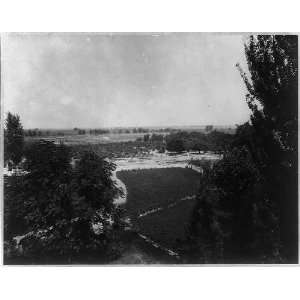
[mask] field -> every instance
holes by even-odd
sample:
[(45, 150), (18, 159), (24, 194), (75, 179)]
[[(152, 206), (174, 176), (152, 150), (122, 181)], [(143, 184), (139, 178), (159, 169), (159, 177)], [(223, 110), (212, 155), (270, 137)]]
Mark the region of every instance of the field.
[[(148, 237), (163, 247), (173, 250), (179, 249), (180, 241), (185, 240), (187, 228), (196, 202), (195, 196), (185, 200), (180, 200), (186, 197), (195, 195), (199, 185), (199, 174), (191, 169), (177, 168), (165, 168), (163, 169), (149, 169), (125, 171), (117, 172), (117, 176), (125, 183), (128, 192), (127, 199), (126, 208), (138, 232)], [(161, 210), (142, 216), (138, 215), (156, 209), (161, 207)]]
[[(186, 133), (207, 133), (204, 126), (185, 126), (181, 127), (175, 127), (161, 128), (157, 127), (139, 128), (130, 127), (116, 128), (101, 128), (95, 129), (89, 128), (81, 129), (77, 128), (71, 129), (41, 129), (37, 128), (33, 129), (24, 129), (25, 136), (25, 140), (30, 142), (31, 141), (42, 139), (58, 143), (62, 142), (68, 145), (102, 144), (134, 141), (137, 139), (143, 139), (145, 134), (149, 134), (166, 135), (172, 133), (183, 131)], [(228, 126), (215, 126), (214, 130), (225, 133), (234, 134), (235, 129)]]
[(191, 215), (196, 203), (196, 199), (185, 200), (187, 201), (182, 201), (170, 208), (165, 209), (138, 219), (137, 222), (140, 232), (149, 237), (156, 242), (165, 247), (172, 249), (176, 251), (178, 246), (180, 248), (180, 241), (185, 239), (189, 223), (191, 219)]
[(134, 157), (147, 154), (152, 150), (159, 149), (163, 146), (162, 142), (152, 142), (130, 141), (125, 142), (110, 143), (100, 144), (102, 143), (94, 144), (88, 144), (90, 143), (82, 144), (75, 144), (70, 146), (74, 153), (82, 152), (83, 151), (90, 150), (94, 151), (101, 156), (112, 158), (127, 158)]
[(168, 206), (168, 204), (172, 203), (184, 197), (196, 194), (199, 184), (199, 174), (191, 169), (177, 168), (164, 168), (160, 169), (126, 170), (117, 172), (117, 177), (126, 184), (127, 192), (127, 199), (126, 208), (131, 217), (135, 218), (140, 214), (159, 207), (163, 208)]
[(135, 141), (138, 138), (142, 138), (145, 133), (120, 133), (122, 134), (115, 133), (111, 133), (96, 135), (86, 134), (82, 135), (65, 133), (67, 134), (61, 135), (38, 136), (32, 137), (26, 137), (26, 140), (30, 141), (42, 139), (58, 143), (62, 142), (67, 145), (98, 144), (114, 143), (121, 142)]

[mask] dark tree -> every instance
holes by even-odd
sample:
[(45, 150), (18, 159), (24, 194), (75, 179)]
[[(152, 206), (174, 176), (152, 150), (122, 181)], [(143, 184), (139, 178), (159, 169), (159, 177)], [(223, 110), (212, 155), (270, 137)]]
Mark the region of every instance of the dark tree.
[(174, 152), (183, 152), (185, 149), (183, 141), (180, 139), (176, 139), (170, 138), (172, 139), (167, 139), (166, 149), (169, 151)]
[(205, 131), (208, 132), (212, 131), (213, 130), (213, 126), (212, 125), (209, 125), (205, 126)]
[(4, 138), (4, 156), (5, 162), (7, 162), (11, 161), (14, 165), (18, 165), (21, 162), (23, 153), (24, 141), (24, 134), (22, 125), (20, 121), (20, 117), (17, 114), (15, 115), (9, 112), (5, 121)]
[(84, 202), (88, 204), (94, 211), (101, 208), (105, 208), (106, 211), (110, 213), (113, 208), (113, 199), (117, 192), (115, 185), (111, 178), (111, 174), (115, 167), (115, 165), (100, 157), (95, 153), (90, 151), (86, 151), (81, 154), (79, 161), (76, 166), (75, 172), (76, 176), (74, 177), (75, 181), (75, 185), (74, 187), (77, 191), (79, 196), (84, 198)]
[[(44, 263), (52, 259), (57, 262), (71, 262), (75, 259), (88, 258), (92, 255), (105, 260), (115, 254), (118, 248), (111, 249), (112, 243), (116, 242), (115, 236), (120, 228), (120, 210), (113, 205), (113, 199), (118, 191), (111, 177), (115, 165), (91, 152), (84, 152), (79, 154), (75, 164), (71, 166), (71, 150), (63, 144), (57, 145), (51, 142), (41, 140), (28, 146), (25, 155), (26, 160), (23, 166), (27, 173), (21, 176), (12, 176), (7, 179), (5, 190), (5, 239), (10, 238), (17, 234), (32, 232), (22, 240), (24, 255), (31, 261)], [(94, 230), (95, 223), (98, 230)]]
[(204, 171), (201, 176), (200, 187), (197, 197), (197, 203), (192, 220), (190, 229), (192, 244), (199, 245), (191, 247), (198, 257), (198, 261), (213, 262), (224, 262), (224, 258), (227, 262), (237, 263), (244, 262), (256, 262), (265, 261), (264, 256), (272, 251), (273, 241), (267, 241), (268, 235), (271, 229), (266, 230), (257, 224), (265, 222), (264, 218), (270, 216), (267, 214), (257, 217), (254, 212), (256, 207), (262, 206), (263, 199), (260, 194), (261, 186), (260, 174), (252, 160), (251, 155), (246, 147), (235, 148), (225, 153), (223, 159), (214, 164), (212, 169), (204, 166)]
[(246, 57), (250, 74), (250, 78), (239, 68), (248, 90), (246, 97), (248, 105), (252, 112), (251, 119), (255, 135), (255, 149), (252, 153), (256, 163), (265, 180), (268, 198), (279, 207), (280, 237), (283, 249), (283, 253), (292, 263), (298, 260), (298, 194), (297, 187), (298, 177), (297, 173), (298, 163), (298, 154), (297, 150), (298, 138), (298, 37), (291, 35), (265, 36), (251, 36), (249, 41), (245, 46)]
[(150, 135), (149, 134), (145, 134), (143, 138), (144, 142), (149, 142), (150, 139)]
[(67, 204), (68, 201), (63, 201), (62, 198), (65, 197), (66, 186), (70, 183), (71, 177), (70, 152), (68, 148), (63, 145), (56, 145), (51, 142), (41, 140), (41, 141), (33, 143), (26, 149), (25, 154), (26, 160), (23, 168), (28, 172), (23, 179), (23, 184), (26, 189), (17, 190), (23, 197), (25, 205), (25, 216), (27, 223), (31, 230), (44, 229), (52, 225), (61, 218), (64, 218), (72, 213)]
[[(298, 122), (297, 103), (298, 91), (297, 36), (252, 36), (245, 46), (245, 50), (251, 79), (238, 67), (248, 89), (247, 102), (252, 112), (251, 121), (238, 127), (229, 147), (222, 147), (230, 141), (215, 132), (209, 133), (209, 141), (213, 147), (224, 148), (224, 156), (210, 171), (203, 174), (196, 207), (191, 224), (191, 240), (187, 249), (194, 249), (197, 259), (203, 262), (203, 256), (212, 261), (217, 253), (225, 262), (276, 263), (282, 262), (293, 263), (298, 262), (298, 212), (297, 183), (298, 179), (297, 168), (298, 161), (297, 152), (297, 130)], [(207, 255), (207, 249), (211, 249), (212, 256)], [(203, 250), (203, 243), (209, 246)]]
[(157, 142), (155, 141), (159, 142), (163, 142), (164, 140), (164, 136), (161, 134), (157, 134), (153, 133), (151, 136), (151, 141), (153, 142)]
[(208, 146), (206, 144), (198, 142), (196, 142), (192, 144), (191, 149), (191, 150), (195, 151), (199, 151), (200, 154), (200, 151), (206, 151), (208, 150)]

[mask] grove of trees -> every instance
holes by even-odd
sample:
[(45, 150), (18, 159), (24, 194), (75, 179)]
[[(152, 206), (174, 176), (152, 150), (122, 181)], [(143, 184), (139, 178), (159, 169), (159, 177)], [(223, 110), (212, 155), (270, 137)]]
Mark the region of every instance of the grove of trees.
[(204, 151), (223, 152), (233, 139), (233, 135), (226, 133), (214, 130), (206, 134), (201, 132), (192, 132), (180, 131), (175, 133), (171, 133), (166, 136), (166, 149), (171, 152), (192, 151)]
[(249, 40), (245, 45), (245, 51), (250, 75), (250, 79), (238, 64), (239, 70), (248, 90), (246, 100), (252, 113), (250, 122), (239, 126), (230, 147), (224, 154), (224, 158), (214, 165), (213, 169), (207, 169), (202, 176), (201, 185), (198, 196), (198, 201), (190, 227), (190, 238), (186, 251), (189, 257), (199, 262), (235, 262), (276, 263), (280, 262), (291, 263), (298, 263), (298, 154), (297, 150), (298, 138), (298, 111), (297, 107), (298, 91), (298, 43), (297, 36), (251, 36)]
[[(119, 252), (119, 238), (115, 238), (122, 230), (122, 211), (114, 206), (113, 199), (119, 192), (111, 178), (112, 172), (115, 168), (114, 164), (104, 159), (91, 151), (84, 151), (79, 154), (75, 164), (71, 164), (72, 154), (70, 148), (62, 144), (57, 146), (52, 142), (40, 140), (29, 144), (24, 149), (21, 144), (14, 143), (14, 150), (18, 155), (13, 152), (6, 152), (15, 163), (19, 163), (23, 159), (22, 168), (24, 173), (5, 176), (4, 197), (4, 237), (7, 248), (5, 252), (6, 259), (26, 259), (22, 262), (49, 263), (57, 262), (64, 263), (80, 262), (95, 256), (98, 260), (106, 261), (114, 257)], [(22, 253), (16, 252), (12, 237), (24, 235), (20, 242), (22, 247)], [(9, 113), (6, 128), (7, 132), (11, 133), (11, 116)], [(19, 118), (17, 118), (18, 124), (17, 128), (21, 127)], [(17, 136), (17, 142), (22, 139)], [(9, 149), (10, 143), (5, 148)]]

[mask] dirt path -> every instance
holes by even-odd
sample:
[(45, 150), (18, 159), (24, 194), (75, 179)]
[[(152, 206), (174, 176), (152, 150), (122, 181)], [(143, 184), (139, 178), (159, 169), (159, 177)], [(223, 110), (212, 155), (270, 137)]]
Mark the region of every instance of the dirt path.
[(124, 251), (119, 258), (109, 263), (113, 265), (144, 264), (177, 264), (181, 262), (179, 255), (173, 251), (169, 249), (163, 247), (149, 238), (137, 232), (133, 231), (129, 233), (131, 237), (128, 241), (129, 242), (127, 250)]
[(128, 250), (124, 252), (120, 258), (112, 262), (111, 264), (115, 265), (138, 264), (158, 264), (162, 263), (161, 261), (144, 252), (144, 251), (140, 249), (136, 246), (132, 245)]
[(138, 218), (141, 218), (151, 214), (153, 214), (163, 210), (171, 208), (175, 206), (179, 203), (183, 201), (192, 200), (193, 200), (197, 197), (194, 195), (192, 196), (187, 196), (175, 201), (171, 203), (167, 206), (165, 208), (161, 207), (160, 207), (146, 211), (138, 215)]
[(126, 203), (127, 197), (127, 190), (126, 186), (116, 175), (117, 170), (115, 170), (112, 175), (112, 179), (115, 181), (116, 185), (122, 192), (123, 193), (119, 195), (114, 199), (114, 203), (117, 205), (120, 205)]
[(156, 248), (164, 252), (168, 255), (177, 259), (180, 259), (180, 257), (178, 253), (159, 244), (154, 241), (148, 237), (144, 235), (140, 234), (137, 235), (145, 241), (145, 242), (149, 244), (155, 248)]

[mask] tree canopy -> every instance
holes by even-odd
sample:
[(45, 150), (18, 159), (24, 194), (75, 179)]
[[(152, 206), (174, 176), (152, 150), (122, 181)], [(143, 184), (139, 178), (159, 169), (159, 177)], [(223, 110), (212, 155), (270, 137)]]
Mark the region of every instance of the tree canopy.
[(296, 246), (298, 237), (298, 200), (297, 196), (298, 184), (298, 95), (298, 37), (294, 35), (260, 35), (251, 37), (245, 45), (245, 51), (250, 74), (250, 78), (240, 69), (241, 74), (248, 91), (246, 98), (248, 105), (252, 112), (251, 121), (255, 138), (255, 152), (252, 151), (255, 162), (264, 177), (267, 197), (278, 206), (280, 217), (280, 237), (284, 254), (292, 259), (297, 259), (298, 251)]
[[(251, 36), (245, 44), (245, 51), (250, 77), (237, 65), (248, 91), (246, 100), (252, 113), (250, 121), (238, 127), (231, 143), (231, 147), (226, 149), (223, 159), (202, 175), (201, 186), (198, 196), (198, 201), (191, 224), (191, 240), (194, 245), (198, 245), (193, 250), (201, 261), (211, 261), (221, 257), (221, 261), (236, 262), (281, 262), (294, 263), (298, 261), (298, 170), (298, 155), (297, 151), (298, 135), (298, 112), (297, 108), (298, 90), (298, 41), (296, 36), (262, 35), (264, 36)], [(215, 254), (210, 256), (203, 250), (203, 242)], [(203, 212), (204, 208), (207, 213), (203, 220)]]
[(8, 112), (5, 122), (4, 135), (4, 158), (5, 162), (11, 161), (14, 165), (18, 165), (22, 159), (24, 143), (24, 134), (22, 124), (21, 124), (19, 115)]
[(87, 257), (96, 251), (99, 258), (109, 258), (113, 253), (110, 247), (116, 233), (120, 227), (121, 211), (113, 205), (113, 200), (118, 191), (111, 176), (115, 166), (111, 163), (92, 152), (87, 151), (80, 153), (75, 164), (71, 165), (71, 150), (63, 144), (57, 145), (51, 142), (41, 140), (33, 143), (26, 149), (24, 168), (26, 173), (21, 176), (11, 176), (6, 179), (5, 194), (5, 239), (8, 240), (15, 235), (28, 233), (22, 240), (24, 255), (33, 259), (44, 259), (56, 257), (68, 262), (79, 257)]

